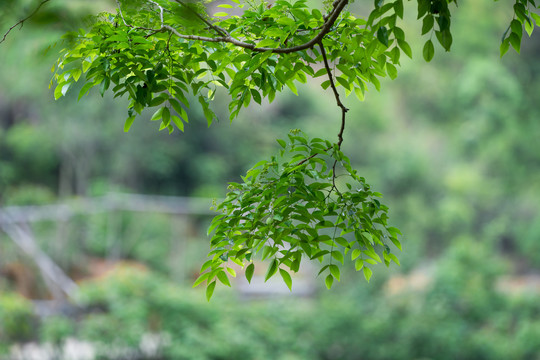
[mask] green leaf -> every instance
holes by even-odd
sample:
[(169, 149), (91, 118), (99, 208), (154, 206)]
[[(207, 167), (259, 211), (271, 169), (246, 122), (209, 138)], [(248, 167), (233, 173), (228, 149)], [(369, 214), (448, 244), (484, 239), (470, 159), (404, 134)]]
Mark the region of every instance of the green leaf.
[(110, 79), (109, 77), (105, 77), (101, 84), (100, 91), (101, 96), (103, 97), (105, 92), (109, 87), (110, 83)]
[(510, 42), (509, 38), (505, 38), (502, 42), (500, 46), (500, 56), (503, 57), (505, 53), (509, 50)]
[(182, 121), (178, 116), (174, 115), (171, 117), (174, 123), (180, 131), (184, 132), (184, 125)]
[(168, 125), (170, 122), (170, 111), (168, 107), (163, 107), (162, 115), (162, 119), (163, 123)]
[(126, 120), (124, 126), (124, 132), (128, 132), (134, 121), (135, 117), (133, 116), (126, 118)]
[(520, 53), (521, 38), (516, 34), (517, 33), (512, 32), (509, 37), (510, 45), (511, 43), (512, 47), (516, 50), (516, 52)]
[(277, 142), (284, 148), (286, 148), (286, 143), (285, 141), (281, 139), (277, 139)]
[(245, 276), (249, 284), (250, 282), (251, 284), (251, 280), (253, 276), (254, 272), (254, 264), (252, 263), (246, 267), (245, 274)]
[(400, 263), (398, 259), (394, 254), (390, 253), (389, 253), (388, 257), (389, 256), (392, 260), (393, 261), (399, 266), (400, 266)]
[(280, 274), (290, 291), (292, 291), (292, 281), (291, 277), (289, 273), (283, 269), (279, 269)]
[(330, 272), (334, 278), (336, 278), (339, 282), (340, 280), (340, 270), (338, 266), (333, 264), (329, 266), (329, 268)]
[(394, 65), (390, 63), (386, 63), (386, 66), (387, 72), (391, 79), (394, 80), (397, 76), (397, 69)]
[(354, 87), (356, 88), (354, 89), (356, 97), (361, 101), (364, 101), (365, 99), (364, 94), (362, 89), (358, 87)]
[(151, 100), (151, 101), (149, 105), (150, 106), (152, 107), (161, 105), (161, 104), (167, 100), (167, 97), (165, 96), (158, 96)]
[(398, 39), (398, 45), (401, 50), (410, 58), (412, 59), (412, 51), (409, 44), (404, 40)]
[(402, 235), (401, 231), (398, 228), (390, 226), (391, 227), (387, 227), (387, 230), (392, 236), (397, 237), (397, 235)]
[(285, 82), (287, 83), (285, 83), (290, 90), (296, 95), (298, 95), (298, 92), (296, 87), (293, 81), (291, 80), (287, 81)]
[(362, 252), (367, 255), (373, 259), (378, 262), (382, 262), (381, 258), (379, 256), (374, 250), (370, 249), (367, 249)]
[(396, 14), (399, 18), (403, 19), (404, 11), (403, 4), (403, 0), (396, 0), (394, 3), (394, 10)]
[(342, 253), (334, 250), (334, 251), (331, 252), (331, 256), (335, 259), (343, 264), (344, 264), (344, 258)]
[(341, 237), (336, 237), (334, 241), (338, 244), (346, 248), (350, 248), (350, 245), (345, 238)]
[(217, 277), (224, 285), (231, 286), (231, 284), (225, 272), (225, 271), (222, 270), (217, 273)]
[(55, 100), (57, 100), (61, 97), (65, 95), (70, 86), (70, 83), (63, 83), (61, 84), (57, 84), (57, 85), (54, 92), (54, 96)]
[(253, 89), (250, 90), (250, 91), (255, 102), (256, 102), (260, 105), (262, 101), (261, 95), (260, 94), (257, 90)]
[(203, 272), (209, 268), (210, 268), (214, 261), (211, 259), (207, 261), (202, 265), (200, 272)]
[(540, 15), (537, 14), (531, 11), (530, 14), (532, 18), (533, 18), (537, 25), (537, 27), (539, 23), (540, 25)]
[(346, 89), (351, 90), (351, 85), (346, 79), (341, 76), (337, 76), (336, 79), (339, 83), (342, 86)]
[(207, 301), (211, 301), (210, 300), (212, 296), (216, 285), (216, 281), (215, 280), (209, 284), (208, 285), (206, 289), (206, 297)]
[(387, 47), (388, 47), (389, 43), (388, 34), (388, 30), (384, 25), (377, 30), (377, 38), (381, 43)]
[(164, 107), (161, 107), (155, 112), (151, 118), (151, 121), (156, 121), (161, 119), (162, 118), (162, 114), (164, 110)]
[(325, 279), (325, 284), (328, 289), (330, 289), (331, 288), (333, 283), (333, 279), (332, 275), (329, 274)]
[(526, 31), (529, 37), (532, 35), (534, 28), (534, 24), (531, 23), (526, 21), (524, 25)]
[(78, 101), (85, 95), (88, 93), (89, 89), (93, 87), (95, 85), (91, 82), (88, 82), (84, 84), (79, 93), (78, 97)]
[(434, 22), (434, 17), (431, 15), (426, 15), (423, 19), (422, 31), (421, 34), (423, 35), (427, 33), (433, 28)]
[(364, 261), (361, 259), (357, 259), (355, 263), (355, 267), (356, 271), (358, 271), (362, 269), (364, 265)]
[(194, 288), (195, 287), (199, 285), (203, 282), (209, 277), (210, 273), (207, 272), (207, 273), (200, 274), (199, 276), (194, 283), (192, 287)]
[(431, 40), (429, 40), (424, 44), (423, 51), (423, 56), (426, 62), (430, 62), (432, 59), (434, 55), (434, 46)]
[(448, 29), (444, 31), (436, 31), (436, 36), (439, 42), (447, 52), (450, 51), (451, 46), (453, 41), (452, 36), (449, 30)]
[(522, 36), (522, 32), (523, 28), (522, 23), (515, 19), (513, 20), (512, 20), (510, 25), (512, 32), (516, 34), (520, 39), (521, 41)]
[(278, 266), (278, 260), (275, 258), (274, 258), (268, 268), (265, 277), (265, 282), (269, 279), (277, 272)]
[(369, 282), (372, 275), (372, 271), (371, 269), (367, 267), (363, 267), (363, 272), (365, 277), (368, 282)]
[(397, 238), (393, 237), (390, 237), (390, 239), (395, 246), (400, 250), (402, 251), (402, 247), (400, 242)]
[(227, 267), (226, 269), (229, 274), (234, 277), (236, 277), (236, 272), (233, 268)]

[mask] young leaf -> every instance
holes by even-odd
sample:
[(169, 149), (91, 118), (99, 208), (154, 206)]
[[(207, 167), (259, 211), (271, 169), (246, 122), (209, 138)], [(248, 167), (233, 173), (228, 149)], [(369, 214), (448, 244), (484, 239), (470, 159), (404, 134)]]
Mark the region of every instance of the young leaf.
[(400, 250), (402, 251), (402, 247), (400, 242), (397, 238), (393, 237), (390, 237), (390, 239), (395, 246)]
[(388, 255), (392, 261), (396, 263), (399, 267), (400, 265), (400, 263), (398, 259), (394, 254), (390, 253), (388, 254), (390, 255)]
[(368, 282), (369, 282), (372, 275), (372, 271), (371, 269), (367, 267), (363, 267), (363, 272), (365, 277)]
[(332, 250), (331, 256), (335, 259), (343, 264), (344, 264), (344, 258), (342, 253), (334, 250), (333, 252)]
[(333, 264), (328, 268), (330, 268), (330, 272), (333, 276), (334, 277), (339, 281), (340, 281), (340, 270), (338, 266)]
[(212, 296), (216, 285), (216, 281), (215, 280), (209, 284), (208, 285), (206, 289), (206, 297), (207, 301), (211, 301), (210, 300)]
[(151, 118), (151, 121), (156, 121), (161, 119), (164, 107), (160, 107), (153, 115)]
[(126, 118), (126, 120), (124, 126), (124, 132), (128, 132), (130, 128), (134, 121), (135, 117), (133, 116)]
[(408, 57), (412, 59), (412, 51), (409, 44), (404, 40), (402, 40), (398, 39), (398, 45), (401, 49)]
[(393, 64), (389, 63), (386, 63), (386, 67), (388, 75), (389, 75), (392, 80), (396, 78), (398, 73), (396, 68)]
[(508, 50), (510, 45), (510, 41), (509, 38), (505, 38), (502, 42), (500, 46), (500, 56), (503, 57), (504, 55)]
[(231, 284), (226, 274), (223, 270), (222, 270), (217, 273), (217, 277), (224, 285), (231, 286)]
[(211, 259), (209, 260), (207, 260), (201, 267), (201, 268), (200, 272), (204, 272), (206, 269), (210, 268), (214, 261)]
[(361, 259), (357, 259), (355, 263), (355, 267), (356, 271), (358, 271), (362, 269), (364, 265), (364, 261)]
[(289, 273), (283, 269), (279, 269), (280, 274), (290, 291), (292, 291), (292, 281), (291, 277)]
[(229, 274), (234, 277), (236, 277), (236, 272), (233, 268), (227, 267), (226, 269)]
[(180, 131), (184, 132), (184, 125), (182, 121), (178, 116), (174, 115), (171, 116), (171, 117), (173, 121), (176, 126)]
[(254, 272), (254, 264), (252, 263), (246, 267), (245, 274), (245, 276), (249, 284), (250, 282), (251, 284), (251, 280), (253, 276)]
[(163, 107), (162, 116), (162, 121), (163, 123), (168, 125), (170, 121), (170, 111), (168, 107)]
[(208, 272), (206, 273), (200, 274), (199, 276), (194, 283), (192, 287), (195, 287), (199, 285), (203, 282), (209, 277), (210, 273)]
[(326, 278), (325, 280), (325, 284), (328, 289), (330, 289), (331, 288), (333, 283), (333, 279), (332, 275), (329, 274)]

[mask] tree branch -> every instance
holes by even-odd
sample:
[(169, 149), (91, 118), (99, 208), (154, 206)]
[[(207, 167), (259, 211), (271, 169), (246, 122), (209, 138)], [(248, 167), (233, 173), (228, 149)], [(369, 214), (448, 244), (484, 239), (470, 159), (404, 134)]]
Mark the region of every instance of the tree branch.
[(346, 112), (349, 110), (343, 104), (340, 99), (340, 97), (334, 82), (331, 72), (325, 49), (321, 41), (319, 45), (323, 59), (324, 65), (328, 75), (331, 87), (333, 91), (336, 100), (337, 106), (341, 108), (342, 114), (341, 128), (338, 134), (338, 149), (340, 148), (343, 141), (343, 134), (345, 126), (346, 116)]
[[(153, 29), (142, 27), (137, 27), (127, 24), (119, 7), (120, 15), (125, 25), (132, 28), (151, 31), (160, 32), (168, 31), (180, 38), (188, 40), (193, 40), (207, 42), (229, 43), (243, 48), (258, 52), (265, 52), (269, 51), (273, 53), (282, 54), (292, 53), (311, 48), (320, 42), (324, 36), (330, 32), (333, 25), (349, 1), (350, 0), (337, 0), (331, 12), (325, 16), (326, 21), (322, 26), (320, 32), (310, 40), (303, 44), (286, 48), (278, 48), (258, 47), (254, 44), (248, 43), (237, 39), (231, 36), (225, 29), (213, 24), (203, 17), (180, 0), (173, 0), (188, 9), (203, 22), (209, 27), (222, 36), (216, 37), (210, 37), (194, 35), (189, 35), (183, 34), (171, 26), (162, 24), (159, 29)], [(153, 1), (149, 1), (160, 7)]]
[(4, 42), (6, 39), (9, 33), (16, 27), (20, 25), (22, 29), (22, 27), (27, 20), (37, 13), (42, 6), (50, 0), (42, 0), (40, 3), (32, 13), (25, 18), (24, 18), (20, 20), (15, 24), (11, 27), (8, 30), (3, 36), (2, 40), (0, 40), (0, 44)]

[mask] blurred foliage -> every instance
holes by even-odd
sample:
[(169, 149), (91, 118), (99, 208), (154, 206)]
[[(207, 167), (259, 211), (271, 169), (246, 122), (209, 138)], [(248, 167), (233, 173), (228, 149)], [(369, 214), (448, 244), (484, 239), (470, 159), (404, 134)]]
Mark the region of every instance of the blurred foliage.
[(56, 197), (53, 191), (49, 188), (41, 185), (36, 185), (30, 184), (15, 187), (11, 189), (7, 189), (5, 198), (3, 203), (7, 206), (44, 205), (49, 204), (52, 202), (56, 201)]
[(7, 292), (3, 292), (0, 297), (0, 355), (3, 351), (7, 351), (6, 345), (14, 341), (24, 341), (30, 339), (32, 335), (33, 325), (34, 321), (32, 304), (22, 296), (16, 293)]
[[(384, 282), (375, 282), (368, 288), (360, 280), (355, 286), (339, 287), (335, 293), (322, 293), (315, 299), (272, 299), (256, 301), (238, 298), (230, 293), (219, 292), (217, 301), (206, 303), (201, 293), (181, 287), (152, 272), (128, 265), (121, 265), (99, 279), (82, 283), (78, 301), (87, 311), (70, 322), (53, 317), (43, 319), (39, 339), (60, 344), (67, 334), (95, 343), (99, 359), (130, 359), (133, 354), (146, 354), (147, 358), (174, 359), (356, 359), (360, 356), (371, 359), (537, 359), (540, 306), (533, 296), (508, 296), (496, 291), (494, 279), (504, 270), (504, 263), (487, 245), (475, 244), (470, 252), (470, 242), (463, 240), (456, 244), (442, 257), (439, 268), (426, 289), (389, 294)], [(152, 355), (143, 351), (142, 340), (152, 334), (158, 352)], [(490, 258), (483, 263), (477, 259)]]
[(42, 341), (58, 345), (65, 341), (69, 336), (73, 336), (75, 329), (75, 324), (71, 319), (64, 317), (57, 316), (53, 316), (46, 319), (41, 325), (39, 329), (39, 337)]

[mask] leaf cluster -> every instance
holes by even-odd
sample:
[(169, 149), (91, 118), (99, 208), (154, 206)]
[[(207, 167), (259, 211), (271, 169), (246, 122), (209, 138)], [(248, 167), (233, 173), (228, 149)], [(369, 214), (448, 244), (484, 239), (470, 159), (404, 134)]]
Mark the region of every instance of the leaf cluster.
[(387, 207), (379, 202), (380, 193), (372, 191), (364, 179), (351, 167), (349, 159), (333, 144), (319, 138), (309, 139), (300, 131), (292, 131), (287, 140), (277, 140), (282, 148), (279, 154), (268, 161), (261, 161), (248, 171), (242, 183), (230, 183), (226, 199), (216, 207), (221, 213), (214, 218), (209, 229), (213, 234), (211, 242), (210, 260), (203, 264), (200, 275), (194, 286), (207, 282), (207, 298), (211, 297), (217, 282), (230, 286), (229, 276), (236, 276), (236, 271), (231, 267), (233, 263), (245, 269), (245, 278), (251, 282), (255, 268), (255, 255), (269, 261), (264, 278), (265, 282), (279, 272), (283, 280), (291, 290), (292, 284), (291, 273), (298, 273), (303, 259), (318, 260), (322, 265), (318, 274), (324, 274), (326, 286), (330, 288), (334, 280), (340, 280), (340, 269), (345, 263), (345, 256), (350, 256), (357, 271), (362, 270), (368, 282), (373, 272), (368, 266), (383, 262), (388, 266), (392, 261), (399, 264), (397, 257), (390, 250), (390, 242), (401, 250), (401, 245), (397, 237), (400, 231), (387, 225)]
[[(287, 88), (297, 94), (297, 84), (327, 74), (327, 69), (318, 69), (323, 57), (316, 47), (294, 50), (299, 46), (310, 41), (328, 22), (319, 9), (307, 7), (306, 0), (290, 1), (279, 0), (271, 6), (261, 5), (245, 8), (243, 4), (235, 4), (243, 11), (240, 16), (219, 12), (212, 17), (202, 14), (201, 9), (184, 6), (174, 1), (159, 1), (158, 7), (147, 1), (138, 8), (125, 7), (116, 14), (103, 13), (89, 30), (68, 35), (73, 41), (64, 51), (54, 69), (55, 99), (64, 96), (76, 81), (83, 78), (84, 84), (79, 93), (79, 99), (96, 86), (102, 95), (110, 88), (116, 97), (126, 95), (130, 101), (125, 129), (129, 129), (135, 118), (144, 108), (155, 108), (152, 120), (161, 120), (160, 130), (167, 129), (171, 132), (175, 127), (182, 130), (188, 120), (185, 110), (190, 104), (187, 99), (191, 96), (197, 98), (209, 124), (216, 118), (210, 106), (218, 88), (224, 88), (230, 97), (229, 107), (231, 120), (237, 116), (242, 107), (248, 106), (253, 101), (260, 104), (265, 97), (272, 102), (277, 93)], [(369, 82), (380, 90), (380, 77), (396, 78), (401, 52), (412, 57), (411, 49), (406, 41), (403, 30), (395, 25), (396, 19), (403, 16), (402, 0), (377, 8), (366, 22), (344, 11), (321, 41), (328, 53), (328, 59), (337, 72), (337, 87), (343, 87), (347, 95), (353, 93), (362, 101)], [(322, 82), (323, 89), (330, 87), (330, 80)], [(220, 5), (228, 9), (233, 5)]]
[(540, 16), (532, 10), (538, 8), (534, 0), (516, 0), (513, 9), (514, 16), (508, 27), (502, 36), (501, 40), (500, 51), (502, 57), (509, 49), (510, 45), (514, 48), (516, 52), (520, 53), (521, 42), (524, 28), (528, 35), (531, 36), (535, 26), (535, 22), (537, 25), (540, 21)]

